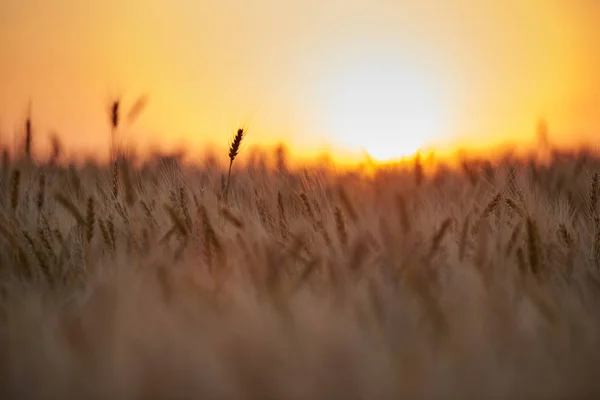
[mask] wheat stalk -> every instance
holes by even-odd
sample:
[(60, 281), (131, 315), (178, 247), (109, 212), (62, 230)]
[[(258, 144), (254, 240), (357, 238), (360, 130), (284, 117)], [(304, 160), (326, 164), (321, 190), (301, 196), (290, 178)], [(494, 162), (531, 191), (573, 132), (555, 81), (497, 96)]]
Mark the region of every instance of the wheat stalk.
[(38, 194), (36, 200), (36, 206), (38, 211), (38, 215), (42, 216), (41, 215), (45, 200), (45, 194), (46, 178), (44, 173), (42, 172), (39, 177), (38, 190)]
[(528, 252), (529, 264), (531, 271), (534, 275), (538, 275), (541, 271), (541, 265), (540, 242), (539, 233), (536, 222), (532, 217), (528, 217), (526, 226), (527, 236), (527, 244)]
[(119, 152), (117, 141), (117, 133), (119, 125), (120, 119), (120, 100), (116, 98), (112, 103), (110, 107), (110, 114), (111, 140), (111, 152), (110, 156), (111, 160), (115, 162), (118, 158)]
[(277, 204), (279, 219), (279, 225), (281, 237), (285, 239), (287, 237), (288, 229), (287, 222), (283, 200), (283, 197), (280, 191), (278, 191), (277, 198)]
[(230, 145), (229, 153), (229, 157), (230, 161), (227, 182), (225, 189), (225, 203), (228, 204), (228, 196), (230, 185), (232, 166), (235, 159), (239, 152), (242, 141), (245, 136), (245, 132), (243, 128), (239, 128), (233, 140)]
[(27, 159), (31, 159), (32, 137), (32, 127), (31, 114), (31, 110), (29, 110), (28, 115), (25, 122), (25, 155)]
[(93, 238), (94, 234), (95, 220), (94, 199), (90, 196), (87, 201), (86, 216), (85, 226), (86, 228), (86, 240), (89, 246)]
[(114, 159), (113, 163), (112, 174), (112, 194), (115, 201), (118, 197), (119, 191), (119, 168), (118, 161)]
[(11, 195), (11, 211), (15, 212), (19, 203), (19, 197), (21, 177), (21, 172), (18, 168), (13, 171), (11, 182), (11, 187), (10, 191)]
[(598, 172), (593, 175), (592, 179), (589, 198), (590, 198), (590, 211), (591, 215), (595, 215), (597, 213), (597, 209), (598, 199), (600, 187), (600, 176)]

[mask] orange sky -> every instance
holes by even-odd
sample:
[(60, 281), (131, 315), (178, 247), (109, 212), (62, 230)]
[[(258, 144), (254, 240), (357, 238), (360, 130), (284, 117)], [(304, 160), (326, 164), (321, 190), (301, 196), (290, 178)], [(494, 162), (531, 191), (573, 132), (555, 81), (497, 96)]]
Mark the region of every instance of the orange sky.
[(215, 1), (103, 0), (3, 0), (0, 4), (0, 141), (10, 143), (32, 100), (36, 131), (44, 135), (56, 129), (69, 147), (97, 151), (108, 147), (107, 105), (112, 96), (123, 95), (126, 107), (142, 93), (148, 93), (151, 100), (141, 119), (126, 131), (142, 148), (158, 141), (172, 146), (183, 142), (200, 147), (208, 140), (223, 146), (239, 123), (250, 126), (252, 144), (285, 140), (303, 152), (325, 146), (355, 150), (361, 146), (378, 157), (411, 151), (422, 142), (456, 140), (477, 143), (519, 138), (531, 139), (537, 116), (546, 116), (556, 141), (568, 142), (567, 132), (589, 139), (600, 125), (600, 30), (600, 3), (594, 0), (224, 0)]

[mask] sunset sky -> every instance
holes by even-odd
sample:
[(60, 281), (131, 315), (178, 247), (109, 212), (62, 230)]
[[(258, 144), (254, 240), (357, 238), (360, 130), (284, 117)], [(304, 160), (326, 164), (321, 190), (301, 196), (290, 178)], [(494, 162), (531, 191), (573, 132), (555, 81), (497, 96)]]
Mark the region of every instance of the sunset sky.
[(114, 96), (122, 96), (125, 110), (142, 94), (148, 93), (150, 101), (140, 120), (126, 129), (126, 140), (134, 140), (141, 148), (157, 143), (174, 146), (184, 143), (198, 149), (211, 142), (224, 147), (233, 131), (240, 123), (249, 126), (251, 144), (266, 144), (284, 140), (305, 155), (324, 147), (354, 151), (362, 147), (378, 159), (409, 153), (428, 142), (484, 144), (533, 138), (536, 119), (542, 115), (548, 120), (552, 139), (563, 144), (600, 135), (600, 18), (600, 2), (593, 0), (266, 0), (171, 1), (157, 0), (4, 0), (0, 2), (0, 142), (9, 145), (24, 120), (30, 100), (36, 132), (46, 138), (49, 132), (58, 131), (68, 147), (98, 152), (108, 149), (107, 105)]

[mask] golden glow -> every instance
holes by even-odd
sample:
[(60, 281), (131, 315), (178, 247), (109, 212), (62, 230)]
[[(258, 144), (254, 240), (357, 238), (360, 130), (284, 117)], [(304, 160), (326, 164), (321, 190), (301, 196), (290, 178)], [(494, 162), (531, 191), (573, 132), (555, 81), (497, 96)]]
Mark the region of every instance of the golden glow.
[(136, 124), (123, 127), (124, 140), (144, 149), (157, 145), (199, 151), (214, 143), (224, 159), (228, 139), (238, 124), (250, 125), (249, 145), (270, 145), (283, 140), (294, 157), (312, 158), (329, 148), (334, 159), (361, 158), (360, 148), (381, 160), (409, 155), (422, 146), (457, 143), (473, 146), (500, 144), (506, 141), (529, 143), (535, 138), (535, 121), (542, 115), (549, 121), (551, 142), (569, 145), (596, 137), (600, 130), (600, 54), (597, 49), (600, 32), (600, 2), (589, 0), (508, 0), (495, 2), (475, 0), (237, 0), (168, 2), (164, 0), (10, 0), (0, 1), (0, 146), (12, 145), (20, 133), (27, 106), (31, 99), (36, 139), (34, 149), (47, 147), (49, 132), (57, 131), (71, 152), (107, 153), (109, 129), (105, 106), (110, 95), (124, 94), (124, 113), (140, 94), (147, 92), (151, 101)]
[(355, 63), (351, 62), (340, 68), (339, 73), (327, 83), (329, 102), (326, 114), (330, 124), (331, 132), (337, 142), (351, 150), (362, 149), (376, 160), (383, 161), (410, 155), (435, 141), (449, 124), (444, 112), (442, 97), (442, 85), (437, 82), (436, 76), (428, 75), (424, 69), (415, 67), (415, 59), (407, 59), (404, 64), (388, 60), (365, 58)]

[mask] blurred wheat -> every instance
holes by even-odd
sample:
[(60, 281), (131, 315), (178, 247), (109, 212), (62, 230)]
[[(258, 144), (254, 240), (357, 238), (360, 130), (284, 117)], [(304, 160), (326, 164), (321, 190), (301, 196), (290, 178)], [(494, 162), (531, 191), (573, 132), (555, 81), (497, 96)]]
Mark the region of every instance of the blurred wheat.
[[(268, 162), (251, 153), (236, 169), (235, 196), (229, 197), (233, 165), (246, 132), (238, 130), (230, 146), (228, 176), (217, 164), (185, 165), (173, 158), (158, 157), (137, 165), (124, 157), (113, 157), (108, 165), (65, 166), (56, 153), (48, 162), (3, 153), (0, 212), (0, 398), (104, 398), (393, 399), (568, 399), (599, 398), (600, 386), (594, 369), (600, 363), (600, 220), (598, 215), (599, 175), (584, 173), (600, 169), (600, 159), (586, 152), (557, 154), (545, 165), (510, 156), (493, 161), (464, 159), (458, 170), (439, 164), (433, 167), (417, 158), (414, 163), (383, 167), (372, 174), (316, 167), (297, 168), (282, 159), (284, 152), (278, 148), (275, 168), (262, 168)], [(119, 102), (114, 102), (110, 124), (115, 133), (119, 125)]]

